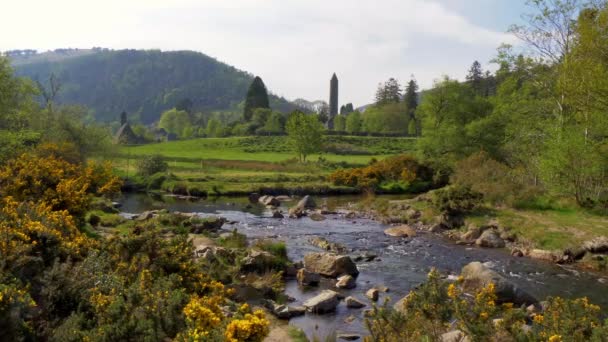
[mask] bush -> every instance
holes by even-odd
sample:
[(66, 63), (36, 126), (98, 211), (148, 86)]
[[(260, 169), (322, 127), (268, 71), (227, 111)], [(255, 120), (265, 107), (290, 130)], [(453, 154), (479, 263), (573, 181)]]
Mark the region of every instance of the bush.
[(417, 182), (430, 182), (432, 179), (432, 170), (421, 164), (413, 157), (406, 155), (401, 155), (381, 160), (362, 168), (346, 169), (338, 170), (332, 173), (329, 177), (330, 181), (339, 186), (348, 186), (366, 189), (376, 189), (381, 188), (390, 192), (406, 192), (410, 184)]
[(432, 198), (432, 203), (435, 208), (445, 214), (454, 216), (468, 213), (480, 205), (482, 202), (483, 194), (473, 191), (470, 187), (464, 186), (452, 185), (435, 191)]
[(486, 152), (482, 151), (470, 156), (456, 163), (451, 179), (452, 184), (469, 187), (474, 191), (484, 194), (484, 199), (495, 204), (504, 204), (511, 205), (515, 202), (529, 198), (538, 194), (539, 190), (531, 186), (527, 185), (524, 181), (525, 177), (516, 174), (516, 170), (513, 170), (506, 165), (499, 162), (493, 159)]
[(138, 161), (136, 165), (138, 172), (141, 176), (151, 176), (158, 173), (165, 173), (168, 169), (168, 163), (164, 161), (164, 158), (160, 155), (154, 155), (146, 156)]

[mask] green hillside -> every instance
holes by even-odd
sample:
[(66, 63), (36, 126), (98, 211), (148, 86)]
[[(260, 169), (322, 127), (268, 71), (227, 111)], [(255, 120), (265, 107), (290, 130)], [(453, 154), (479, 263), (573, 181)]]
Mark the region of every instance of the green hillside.
[[(220, 62), (204, 54), (191, 51), (162, 52), (158, 50), (106, 50), (99, 49), (67, 51), (62, 55), (55, 52), (39, 54), (25, 58), (15, 58), (12, 63), (18, 75), (42, 81), (48, 80), (50, 73), (54, 73), (62, 85), (57, 101), (62, 104), (81, 104), (93, 109), (96, 120), (103, 121), (112, 121), (117, 119), (120, 112), (127, 111), (131, 118), (138, 118), (146, 124), (157, 120), (163, 111), (173, 107), (181, 100), (188, 99), (192, 100), (194, 110), (206, 111), (219, 110), (236, 110), (244, 99), (248, 87), (253, 79), (252, 75)], [(282, 98), (271, 96), (271, 107), (281, 111), (289, 111), (295, 109), (294, 105)]]

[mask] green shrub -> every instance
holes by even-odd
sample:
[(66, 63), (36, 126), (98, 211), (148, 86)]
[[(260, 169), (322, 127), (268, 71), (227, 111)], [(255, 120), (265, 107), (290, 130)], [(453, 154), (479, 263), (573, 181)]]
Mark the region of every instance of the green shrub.
[(151, 176), (158, 173), (162, 173), (168, 171), (168, 163), (164, 159), (162, 155), (155, 155), (145, 156), (137, 162), (136, 166), (139, 174), (143, 176)]
[(483, 195), (466, 186), (453, 185), (434, 191), (432, 199), (432, 203), (435, 208), (443, 213), (450, 215), (460, 215), (468, 213), (480, 205), (482, 202)]

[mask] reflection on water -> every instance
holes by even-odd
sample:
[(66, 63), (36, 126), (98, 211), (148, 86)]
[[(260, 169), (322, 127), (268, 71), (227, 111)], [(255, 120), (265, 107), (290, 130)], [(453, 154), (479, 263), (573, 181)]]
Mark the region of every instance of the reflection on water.
[[(390, 288), (388, 295), (394, 302), (406, 295), (409, 290), (424, 281), (431, 266), (445, 273), (457, 274), (463, 266), (472, 261), (490, 262), (494, 269), (538, 298), (549, 296), (578, 297), (586, 296), (606, 310), (608, 306), (607, 286), (594, 275), (559, 266), (530, 259), (513, 257), (505, 250), (458, 246), (440, 237), (430, 234), (422, 234), (411, 240), (401, 240), (387, 237), (382, 233), (386, 226), (374, 221), (363, 219), (347, 220), (339, 215), (328, 215), (326, 221), (316, 222), (305, 217), (299, 220), (270, 218), (271, 212), (262, 206), (250, 204), (247, 198), (220, 198), (190, 201), (169, 197), (152, 197), (137, 194), (124, 196), (122, 211), (129, 213), (138, 213), (147, 210), (165, 208), (172, 211), (191, 212), (220, 215), (238, 223), (224, 227), (230, 229), (236, 228), (241, 232), (252, 238), (272, 237), (286, 242), (290, 258), (295, 261), (301, 260), (306, 253), (319, 250), (308, 243), (310, 236), (321, 235), (330, 241), (345, 244), (355, 255), (370, 252), (378, 255), (378, 260), (358, 264), (360, 274), (357, 279), (357, 287), (352, 290), (339, 290), (345, 294), (365, 299), (365, 291), (377, 285), (384, 285)], [(344, 332), (365, 333), (362, 309), (349, 309), (342, 303), (334, 314), (320, 316), (311, 314), (293, 319), (289, 322), (302, 328), (311, 336), (315, 333), (320, 337), (332, 332)], [(355, 196), (315, 198), (316, 203), (332, 209), (353, 206), (362, 198)], [(286, 293), (297, 299), (296, 305), (317, 294), (319, 290), (304, 291), (293, 281), (287, 284)], [(322, 283), (321, 287), (330, 287), (332, 283)], [(286, 211), (290, 202), (280, 209)]]

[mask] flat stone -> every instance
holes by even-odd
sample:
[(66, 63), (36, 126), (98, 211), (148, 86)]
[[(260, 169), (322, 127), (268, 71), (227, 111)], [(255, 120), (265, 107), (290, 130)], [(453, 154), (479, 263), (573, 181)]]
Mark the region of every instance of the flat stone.
[(302, 268), (297, 271), (296, 277), (298, 281), (299, 284), (305, 286), (316, 286), (319, 284), (321, 277), (318, 273), (310, 272), (303, 268)]
[(338, 335), (337, 333), (337, 338), (341, 340), (353, 341), (358, 340), (360, 339), (360, 335), (347, 333), (339, 333)]
[(411, 227), (406, 225), (402, 225), (402, 226), (387, 228), (384, 232), (386, 235), (394, 237), (415, 237), (416, 235), (416, 230)]
[(346, 297), (345, 302), (347, 307), (350, 308), (361, 308), (366, 306), (367, 305), (360, 300), (352, 296), (348, 296), (350, 297)]
[(334, 291), (329, 290), (325, 290), (318, 295), (305, 301), (303, 305), (308, 312), (321, 314), (335, 311), (336, 308), (339, 302), (339, 294)]

